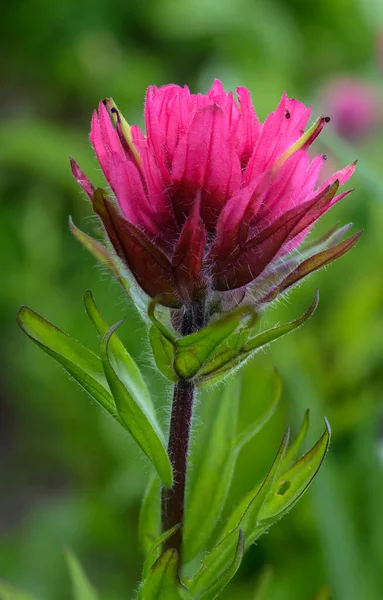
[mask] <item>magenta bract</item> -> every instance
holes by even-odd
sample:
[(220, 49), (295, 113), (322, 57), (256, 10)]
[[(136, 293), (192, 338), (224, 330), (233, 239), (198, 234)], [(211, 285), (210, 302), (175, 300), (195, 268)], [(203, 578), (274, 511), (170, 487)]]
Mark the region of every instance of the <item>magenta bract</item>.
[(145, 136), (136, 124), (130, 128), (111, 99), (100, 103), (98, 111), (93, 114), (90, 139), (116, 202), (99, 189), (95, 194), (92, 184), (73, 160), (72, 173), (94, 203), (94, 209), (101, 218), (110, 241), (141, 287), (150, 297), (161, 296), (163, 305), (179, 307), (201, 299), (207, 294), (218, 294), (238, 290), (234, 298), (243, 298), (247, 286), (266, 278), (288, 253), (293, 252), (306, 236), (314, 222), (348, 192), (338, 193), (338, 188), (348, 180), (354, 171), (355, 163), (347, 166), (317, 188), (317, 183), (324, 157), (309, 158), (308, 149), (329, 119), (322, 117), (306, 131), (311, 109), (284, 94), (277, 108), (262, 123), (256, 115), (247, 89), (238, 87), (236, 99), (232, 92), (226, 93), (221, 82), (216, 80), (207, 95), (191, 94), (188, 88), (171, 85), (148, 88), (145, 104)]

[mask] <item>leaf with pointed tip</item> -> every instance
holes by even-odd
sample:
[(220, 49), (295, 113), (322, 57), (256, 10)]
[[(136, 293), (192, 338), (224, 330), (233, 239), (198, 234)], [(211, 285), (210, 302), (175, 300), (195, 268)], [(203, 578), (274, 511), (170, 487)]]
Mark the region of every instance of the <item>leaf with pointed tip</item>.
[(103, 244), (80, 230), (73, 222), (71, 216), (69, 219), (69, 226), (70, 230), (74, 236), (84, 247), (87, 250), (100, 262), (105, 265), (108, 269), (117, 279), (128, 295), (130, 286), (126, 278), (121, 273), (117, 261)]
[[(109, 344), (110, 355), (113, 362), (113, 366), (124, 385), (137, 403), (154, 419), (156, 418), (155, 413), (155, 409), (147, 386), (139, 368), (116, 334), (111, 337)], [(105, 320), (96, 305), (91, 291), (87, 290), (84, 294), (84, 304), (88, 316), (101, 338), (105, 336), (111, 327)]]
[(106, 410), (121, 423), (103, 371), (102, 364), (98, 356), (83, 346), (76, 340), (64, 333), (28, 307), (22, 307), (18, 314), (17, 320), (20, 327), (42, 350), (52, 357), (65, 368), (68, 373)]
[(351, 249), (358, 241), (362, 234), (362, 232), (358, 232), (349, 238), (343, 241), (338, 244), (311, 256), (302, 262), (285, 278), (264, 297), (260, 302), (269, 302), (273, 300), (278, 296), (294, 286), (305, 277), (314, 272), (338, 259)]
[(198, 373), (218, 347), (238, 329), (244, 319), (248, 319), (250, 317), (252, 321), (256, 318), (256, 314), (251, 307), (242, 307), (219, 319), (195, 333), (180, 338), (175, 341), (175, 352), (174, 367), (181, 379), (192, 379)]
[(101, 359), (106, 377), (114, 398), (119, 416), (127, 429), (149, 459), (152, 463), (157, 471), (165, 487), (170, 488), (172, 485), (172, 467), (167, 453), (165, 447), (164, 437), (157, 421), (144, 405), (139, 404), (133, 397), (129, 391), (122, 382), (113, 366), (113, 351), (109, 344), (115, 331), (121, 322), (110, 328), (104, 337), (101, 346)]
[(233, 560), (227, 570), (206, 590), (202, 592), (200, 596), (201, 600), (215, 600), (221, 593), (234, 576), (238, 570), (242, 561), (244, 553), (244, 537), (243, 532), (239, 530), (238, 540)]
[(199, 598), (202, 593), (216, 583), (230, 568), (237, 553), (238, 547), (243, 542), (243, 532), (237, 528), (221, 539), (219, 543), (212, 549), (210, 553), (205, 556), (201, 562), (201, 567), (191, 580), (187, 582), (189, 589), (193, 596)]
[(144, 582), (148, 575), (150, 570), (156, 561), (160, 557), (162, 544), (170, 538), (181, 526), (181, 524), (178, 524), (158, 536), (158, 539), (154, 542), (150, 548), (144, 563), (142, 579)]
[(150, 478), (146, 488), (142, 502), (139, 516), (138, 531), (139, 539), (141, 546), (145, 552), (145, 554), (148, 553), (156, 539), (160, 536), (161, 530), (160, 500), (161, 492), (161, 488), (160, 481), (157, 474), (153, 473)]
[(72, 583), (73, 594), (74, 600), (98, 600), (98, 595), (89, 581), (81, 565), (75, 555), (68, 549), (66, 551), (66, 557)]
[(285, 456), (284, 463), (284, 467), (288, 468), (292, 462), (296, 460), (304, 442), (306, 438), (309, 426), (309, 421), (310, 411), (309, 409), (305, 412), (303, 420), (302, 425), (297, 435), (292, 443), (288, 449)]
[(237, 420), (238, 410), (241, 393), (241, 383), (239, 379), (235, 379), (225, 387), (219, 398), (209, 398), (205, 400), (214, 402), (214, 416), (204, 428), (204, 437), (203, 456), (194, 462), (192, 451), (190, 461), (193, 466), (188, 475), (188, 490), (185, 515), (184, 542), (183, 556), (187, 563), (205, 547), (214, 530), (222, 512), (230, 487), (238, 452), (232, 447), (237, 433)]
[(149, 339), (156, 365), (160, 372), (170, 381), (175, 382), (179, 380), (179, 378), (173, 366), (175, 353), (175, 347), (161, 332), (157, 327), (153, 326), (149, 330)]
[(207, 385), (212, 385), (236, 370), (241, 364), (253, 356), (257, 351), (301, 326), (314, 312), (318, 305), (319, 299), (319, 293), (317, 289), (312, 303), (308, 310), (300, 318), (281, 326), (277, 326), (261, 333), (249, 339), (242, 338), (242, 332), (232, 335), (211, 357), (203, 366), (200, 371), (197, 378), (196, 383), (199, 387)]
[(329, 446), (331, 435), (331, 430), (327, 420), (325, 420), (326, 427), (324, 432), (318, 442), (300, 459), (291, 467), (277, 478), (274, 484), (269, 496), (263, 506), (259, 515), (260, 524), (268, 526), (284, 516), (296, 503), (310, 485), (320, 468), (326, 455)]
[(28, 593), (14, 587), (10, 584), (0, 579), (0, 600), (37, 600), (33, 596)]
[(259, 535), (259, 516), (262, 508), (280, 472), (289, 442), (290, 432), (288, 427), (272, 466), (258, 490), (255, 496), (247, 507), (240, 520), (238, 525), (244, 532), (246, 543), (246, 550), (255, 540)]
[(160, 556), (151, 569), (147, 577), (143, 582), (139, 594), (139, 600), (192, 600), (192, 596), (181, 582), (179, 578), (179, 557), (177, 551), (173, 549), (168, 549)]

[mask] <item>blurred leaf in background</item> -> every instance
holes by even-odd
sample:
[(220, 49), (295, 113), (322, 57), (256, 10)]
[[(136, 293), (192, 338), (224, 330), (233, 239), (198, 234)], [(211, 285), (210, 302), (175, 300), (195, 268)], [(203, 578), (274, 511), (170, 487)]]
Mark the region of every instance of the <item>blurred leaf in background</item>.
[[(216, 76), (230, 89), (242, 84), (250, 88), (261, 119), (276, 106), (283, 90), (314, 106), (314, 116), (325, 110), (321, 96), (329, 81), (352, 76), (372, 85), (383, 106), (382, 61), (378, 43), (383, 31), (383, 8), (366, 0), (326, 0), (316, 3), (276, 0), (150, 0), (105, 2), (26, 0), (2, 6), (0, 45), (2, 92), (0, 128), (0, 248), (2, 280), (0, 297), (1, 349), (0, 398), (1, 419), (0, 576), (43, 600), (67, 600), (71, 593), (62, 548), (72, 547), (103, 600), (119, 600), (136, 590), (143, 558), (138, 549), (137, 528), (140, 501), (150, 474), (149, 467), (114, 422), (103, 415), (49, 358), (26, 340), (14, 323), (19, 305), (27, 304), (95, 351), (97, 342), (80, 301), (85, 289), (92, 289), (109, 323), (127, 317), (130, 325), (120, 332), (124, 342), (144, 371), (164, 422), (167, 417), (168, 392), (149, 362), (142, 324), (114, 283), (68, 232), (68, 214), (80, 228), (92, 234), (95, 223), (90, 206), (71, 178), (68, 156), (73, 155), (96, 185), (102, 182), (87, 139), (91, 113), (101, 97), (113, 96), (130, 122), (142, 124), (143, 100), (147, 85), (171, 82), (189, 85), (193, 91), (205, 91)], [(314, 287), (321, 289), (321, 303), (313, 319), (294, 336), (288, 336), (265, 355), (259, 354), (245, 367), (240, 421), (244, 426), (261, 414), (271, 368), (277, 364), (285, 384), (281, 407), (267, 426), (241, 453), (225, 511), (227, 517), (238, 501), (266, 472), (288, 422), (298, 430), (303, 412), (310, 407), (313, 427), (308, 444), (319, 437), (323, 414), (330, 419), (334, 436), (325, 467), (309, 493), (288, 517), (250, 549), (235, 580), (225, 589), (223, 599), (251, 598), (266, 569), (273, 567), (265, 598), (269, 600), (307, 600), (328, 583), (336, 600), (378, 600), (383, 597), (383, 467), (381, 449), (383, 377), (383, 243), (382, 124), (378, 121), (367, 136), (353, 145), (327, 130), (320, 144), (334, 166), (360, 159), (352, 185), (358, 190), (331, 213), (316, 230), (316, 237), (338, 218), (341, 223), (353, 221), (367, 232), (355, 251), (293, 292), (294, 307), (283, 301), (272, 319), (265, 314), (265, 326), (291, 320), (310, 303)]]

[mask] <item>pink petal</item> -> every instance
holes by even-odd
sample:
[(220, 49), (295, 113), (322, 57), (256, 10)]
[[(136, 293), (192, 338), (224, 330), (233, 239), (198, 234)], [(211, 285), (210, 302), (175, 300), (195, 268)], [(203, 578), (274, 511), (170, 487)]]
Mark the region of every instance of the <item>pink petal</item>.
[(70, 158), (70, 163), (73, 176), (87, 194), (92, 201), (95, 189), (93, 185), (84, 173), (76, 161), (72, 158)]
[[(174, 158), (172, 168), (172, 177), (175, 188), (175, 200), (177, 211), (187, 214), (198, 189), (202, 192), (201, 216), (208, 228), (214, 227), (217, 218), (227, 199), (236, 193), (239, 188), (241, 180), (241, 169), (238, 157), (235, 152), (233, 141), (228, 139), (225, 127), (225, 116), (223, 110), (214, 104), (197, 112), (186, 135), (179, 142)], [(180, 198), (183, 203), (180, 207)]]
[(311, 108), (307, 108), (301, 103), (295, 100), (289, 99), (284, 94), (276, 110), (267, 117), (264, 123), (252, 156), (249, 161), (245, 174), (245, 183), (258, 176), (261, 172), (271, 168), (276, 161), (302, 134), (311, 113)]

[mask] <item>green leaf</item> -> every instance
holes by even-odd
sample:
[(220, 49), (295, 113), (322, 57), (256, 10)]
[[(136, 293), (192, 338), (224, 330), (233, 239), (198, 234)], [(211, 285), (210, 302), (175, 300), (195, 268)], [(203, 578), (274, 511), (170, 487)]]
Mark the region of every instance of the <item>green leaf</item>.
[(156, 561), (160, 557), (162, 544), (172, 536), (181, 526), (181, 523), (176, 525), (160, 535), (152, 545), (150, 548), (144, 563), (142, 580), (145, 580), (149, 574), (150, 570)]
[(251, 318), (253, 323), (257, 316), (252, 307), (240, 307), (239, 309), (213, 322), (199, 331), (176, 340), (175, 342), (175, 351), (174, 368), (181, 379), (192, 379), (201, 369), (209, 358), (225, 340), (235, 332), (245, 318)]
[(68, 373), (106, 410), (121, 423), (120, 417), (118, 416), (114, 400), (110, 393), (104, 374), (102, 364), (98, 356), (83, 346), (78, 341), (62, 332), (42, 317), (27, 307), (22, 307), (18, 314), (17, 321), (21, 329), (45, 352), (52, 357), (65, 368)]
[(258, 523), (258, 518), (261, 508), (267, 497), (282, 467), (286, 452), (289, 440), (290, 432), (288, 427), (271, 468), (262, 483), (257, 485), (254, 489), (249, 492), (234, 510), (232, 514), (229, 518), (223, 530), (222, 536), (226, 535), (230, 532), (239, 528), (243, 530), (247, 548), (264, 532), (264, 526), (260, 527)]
[(232, 565), (236, 566), (235, 571), (236, 571), (243, 554), (243, 547), (244, 539), (243, 532), (236, 528), (223, 538), (202, 561), (202, 565), (200, 569), (188, 583), (189, 589), (193, 596), (199, 598), (201, 594), (210, 589), (223, 577), (229, 572), (230, 574)]
[(146, 407), (137, 402), (122, 382), (113, 366), (113, 353), (110, 343), (111, 339), (121, 321), (109, 329), (107, 333), (104, 337), (101, 346), (101, 358), (106, 378), (112, 392), (120, 418), (127, 429), (157, 470), (159, 476), (164, 486), (168, 488), (172, 487), (172, 467), (165, 446), (164, 437), (156, 419), (147, 411)]
[(173, 382), (179, 381), (179, 378), (173, 367), (175, 352), (175, 347), (161, 332), (156, 326), (151, 326), (149, 330), (149, 338), (155, 362), (158, 369), (166, 378)]
[(16, 588), (4, 581), (0, 580), (0, 600), (37, 600), (33, 596), (21, 590)]
[(282, 381), (279, 373), (275, 370), (274, 385), (274, 389), (271, 403), (266, 409), (262, 415), (256, 419), (241, 431), (241, 433), (235, 438), (234, 445), (238, 451), (244, 447), (266, 424), (273, 415), (279, 403), (282, 392)]
[(161, 488), (159, 479), (156, 473), (153, 473), (150, 478), (144, 494), (139, 516), (138, 533), (141, 546), (147, 555), (156, 539), (160, 536), (161, 530), (161, 517), (160, 513), (161, 493)]
[(98, 600), (98, 595), (88, 580), (86, 575), (83, 569), (75, 555), (70, 550), (66, 550), (66, 555), (69, 572), (71, 577), (74, 600)]
[(69, 226), (70, 230), (76, 239), (100, 262), (115, 276), (127, 294), (129, 294), (129, 290), (130, 286), (128, 281), (123, 275), (119, 267), (118, 261), (106, 247), (102, 243), (88, 235), (75, 226), (71, 217), (69, 219)]
[(309, 421), (310, 411), (309, 409), (305, 412), (303, 420), (302, 425), (298, 433), (293, 442), (288, 449), (285, 456), (284, 463), (284, 467), (288, 468), (291, 463), (296, 460), (304, 442), (306, 438), (309, 426)]
[(269, 596), (269, 590), (270, 586), (273, 576), (273, 570), (270, 565), (266, 565), (262, 570), (256, 586), (254, 595), (252, 600), (266, 600)]
[[(113, 366), (122, 382), (137, 403), (150, 415), (152, 419), (156, 419), (154, 406), (152, 402), (150, 394), (140, 370), (116, 334), (111, 337), (109, 344), (109, 350)], [(96, 305), (91, 291), (87, 290), (84, 295), (84, 303), (87, 314), (98, 333), (102, 338), (106, 335), (110, 327), (101, 314)]]
[(173, 549), (167, 549), (160, 557), (152, 567), (148, 576), (143, 582), (139, 595), (139, 600), (192, 600), (192, 597), (185, 586), (184, 587), (179, 578), (179, 557), (177, 551)]
[(301, 326), (314, 312), (318, 305), (319, 299), (319, 292), (317, 290), (312, 303), (308, 310), (299, 318), (282, 326), (278, 326), (263, 332), (249, 339), (243, 337), (245, 331), (231, 336), (211, 357), (203, 366), (198, 374), (198, 378), (196, 382), (197, 386), (211, 385), (219, 381), (234, 371), (257, 352), (264, 347)]
[(301, 458), (291, 467), (280, 475), (275, 481), (272, 489), (260, 512), (259, 517), (260, 524), (268, 526), (284, 516), (296, 503), (307, 489), (320, 469), (327, 452), (329, 446), (331, 435), (331, 430), (328, 421), (325, 419), (326, 428), (318, 442)]
[[(237, 419), (238, 409), (241, 392), (241, 383), (239, 379), (235, 379), (226, 386), (219, 398), (208, 398), (207, 402), (214, 400), (214, 418), (208, 423), (208, 430), (204, 432), (203, 456), (196, 460), (188, 475), (188, 492), (186, 504), (184, 536), (184, 557), (186, 562), (190, 561), (198, 552), (204, 548), (210, 537), (222, 512), (229, 490), (238, 453), (232, 450), (237, 431)], [(191, 455), (190, 463), (193, 463), (193, 455)], [(203, 505), (204, 510), (200, 511)]]
[(332, 597), (330, 588), (326, 585), (323, 585), (319, 590), (312, 599), (313, 600), (331, 600), (331, 596)]
[(243, 532), (239, 529), (238, 541), (233, 560), (229, 567), (217, 580), (213, 585), (206, 590), (202, 592), (201, 597), (200, 595), (201, 600), (213, 600), (218, 597), (226, 586), (234, 576), (239, 568), (243, 558), (244, 552), (244, 537)]

